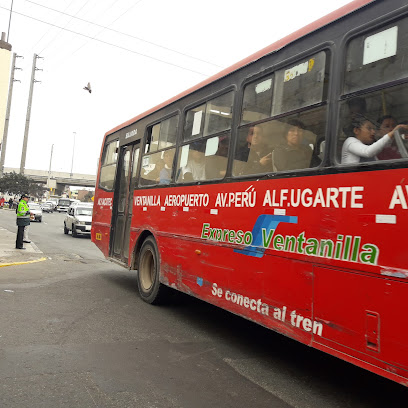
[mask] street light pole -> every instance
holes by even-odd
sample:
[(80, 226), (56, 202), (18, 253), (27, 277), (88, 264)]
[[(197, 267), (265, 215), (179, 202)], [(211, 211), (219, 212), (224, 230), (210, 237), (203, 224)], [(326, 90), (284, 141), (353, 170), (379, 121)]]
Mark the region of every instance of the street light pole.
[(73, 175), (73, 168), (74, 156), (75, 142), (76, 132), (73, 132), (73, 137), (74, 135), (73, 142), (73, 149), (72, 154), (71, 171), (70, 176), (72, 179)]
[(51, 172), (51, 168), (52, 160), (53, 150), (54, 144), (52, 144), (51, 149), (50, 159), (48, 175), (47, 181), (48, 195), (48, 199), (50, 195), (50, 186)]

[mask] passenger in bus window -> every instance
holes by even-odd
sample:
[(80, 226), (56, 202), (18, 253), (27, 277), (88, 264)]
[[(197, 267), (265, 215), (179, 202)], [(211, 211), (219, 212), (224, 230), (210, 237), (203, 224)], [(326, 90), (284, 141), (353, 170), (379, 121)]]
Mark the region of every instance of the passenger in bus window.
[[(396, 127), (397, 123), (396, 119), (391, 115), (384, 115), (377, 120), (378, 126), (379, 124), (379, 129), (377, 133), (377, 139), (382, 137), (391, 131)], [(391, 145), (385, 147), (377, 156), (379, 160), (384, 160), (397, 159), (402, 158), (395, 143), (394, 140)]]
[[(356, 115), (365, 115), (367, 110), (366, 100), (364, 98), (358, 97), (347, 101), (348, 113), (348, 117), (352, 118)], [(347, 126), (343, 127), (343, 132), (346, 138), (347, 137), (352, 137), (354, 136), (352, 123), (349, 123)]]
[(206, 180), (205, 159), (204, 151), (205, 147), (204, 142), (193, 142), (189, 147), (189, 158), (185, 167), (182, 169), (183, 181), (189, 182), (190, 181), (195, 181)]
[(163, 152), (163, 161), (164, 165), (159, 174), (159, 184), (170, 184), (171, 180), (172, 167), (173, 163), (174, 154), (174, 150), (167, 150)]
[(354, 136), (348, 137), (343, 144), (341, 162), (343, 164), (349, 164), (366, 162), (378, 160), (376, 155), (380, 153), (384, 148), (390, 144), (397, 129), (408, 129), (408, 125), (397, 125), (394, 129), (382, 136), (379, 140), (375, 141), (375, 135), (377, 130), (377, 126), (373, 122), (363, 115), (357, 114), (352, 119), (353, 132)]
[(285, 143), (276, 147), (273, 152), (273, 164), (277, 171), (291, 170), (309, 168), (311, 163), (312, 155), (312, 150), (309, 145), (303, 143), (304, 132), (305, 128), (304, 124), (300, 120), (292, 119), (287, 122), (289, 127), (285, 135)]
[(244, 146), (241, 147), (234, 158), (240, 162), (239, 167), (238, 174), (257, 174), (272, 171), (272, 159), (271, 161), (272, 154), (265, 144), (264, 140), (263, 129), (259, 126), (251, 126), (248, 130)]

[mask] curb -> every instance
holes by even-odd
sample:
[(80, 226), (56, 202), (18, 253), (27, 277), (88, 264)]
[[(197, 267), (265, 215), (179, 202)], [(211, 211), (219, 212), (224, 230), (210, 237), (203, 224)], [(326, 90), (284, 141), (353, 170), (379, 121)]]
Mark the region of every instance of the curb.
[(5, 263), (0, 263), (0, 267), (2, 267), (18, 265), (28, 264), (40, 262), (44, 261), (48, 259), (47, 257), (43, 257), (35, 260), (19, 262)]

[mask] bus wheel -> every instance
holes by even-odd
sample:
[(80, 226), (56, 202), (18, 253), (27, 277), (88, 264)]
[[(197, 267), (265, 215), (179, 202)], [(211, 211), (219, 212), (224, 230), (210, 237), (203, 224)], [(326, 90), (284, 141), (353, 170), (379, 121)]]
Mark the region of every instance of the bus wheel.
[(138, 261), (138, 268), (137, 280), (139, 292), (142, 299), (146, 302), (152, 304), (157, 304), (162, 303), (165, 299), (165, 294), (167, 287), (160, 283), (160, 269), (158, 252), (156, 243), (153, 237), (149, 236), (142, 245)]

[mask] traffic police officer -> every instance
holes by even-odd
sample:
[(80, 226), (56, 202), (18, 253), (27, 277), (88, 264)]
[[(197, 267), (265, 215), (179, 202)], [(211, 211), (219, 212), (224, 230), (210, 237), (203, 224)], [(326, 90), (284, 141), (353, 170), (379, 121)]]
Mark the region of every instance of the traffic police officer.
[(16, 242), (16, 249), (26, 249), (23, 246), (24, 228), (30, 224), (30, 211), (27, 203), (29, 199), (28, 195), (23, 194), (18, 205), (17, 212), (17, 224), (18, 228)]

